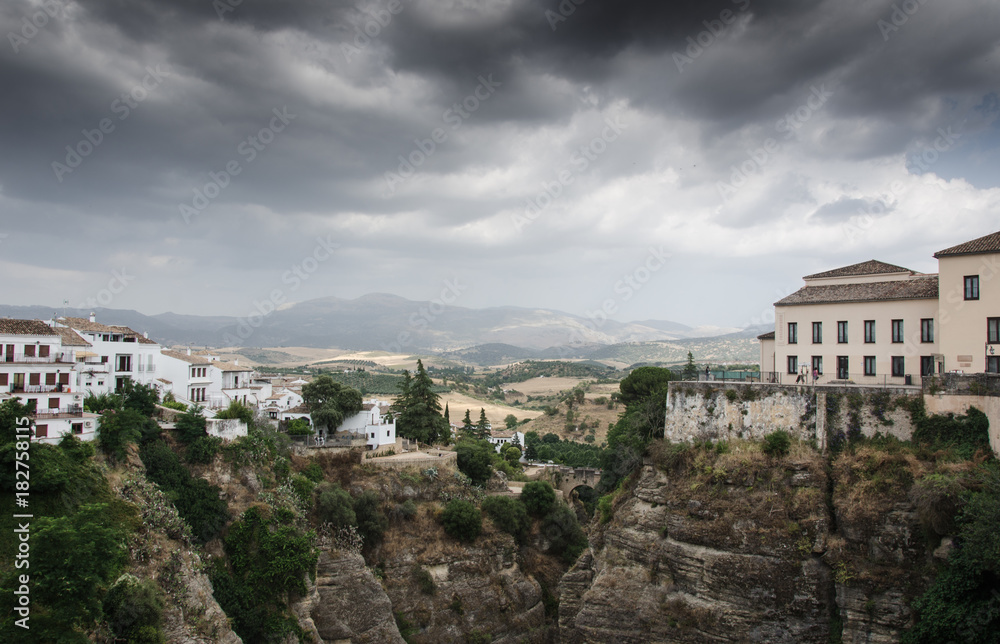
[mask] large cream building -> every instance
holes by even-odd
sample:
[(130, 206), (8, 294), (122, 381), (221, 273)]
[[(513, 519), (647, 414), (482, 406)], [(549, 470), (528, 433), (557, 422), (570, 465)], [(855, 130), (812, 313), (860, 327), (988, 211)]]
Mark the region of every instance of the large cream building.
[(1000, 231), (935, 253), (939, 263), (939, 274), (920, 274), (905, 268), (873, 260), (804, 277), (805, 286), (775, 304), (775, 331), (761, 336), (761, 370), (765, 381), (792, 383), (802, 379), (812, 383), (814, 371), (819, 374), (818, 383), (851, 381), (860, 384), (920, 384), (920, 377), (950, 372), (977, 373), (1000, 373), (1000, 279), (993, 279), (1000, 270)]

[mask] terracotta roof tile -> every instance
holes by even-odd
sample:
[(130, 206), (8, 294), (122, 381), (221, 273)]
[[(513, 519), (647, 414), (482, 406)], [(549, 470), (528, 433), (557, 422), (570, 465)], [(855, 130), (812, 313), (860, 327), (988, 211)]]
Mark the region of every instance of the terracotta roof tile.
[(211, 364), (223, 372), (251, 372), (255, 370), (251, 367), (238, 365), (234, 363), (219, 361), (215, 361), (210, 363)]
[(28, 320), (4, 318), (0, 320), (0, 334), (17, 335), (27, 335), (58, 336), (57, 332), (40, 320)]
[(1000, 253), (1000, 232), (996, 232), (934, 253), (935, 258), (950, 256), (995, 253)]
[(119, 333), (129, 337), (135, 337), (138, 343), (147, 344), (159, 344), (154, 341), (145, 338), (143, 334), (137, 332), (129, 327), (121, 325), (106, 325), (95, 322), (91, 322), (88, 318), (68, 317), (60, 317), (56, 321), (78, 331), (82, 331), (90, 333)]
[(867, 261), (840, 268), (811, 275), (805, 276), (804, 279), (815, 279), (872, 275), (877, 274), (908, 273), (913, 274), (913, 270), (872, 259)]
[(917, 277), (906, 280), (880, 282), (807, 286), (775, 303), (775, 306), (783, 306), (815, 304), (885, 301), (921, 299), (938, 299), (938, 275)]
[(189, 355), (185, 352), (174, 351), (161, 349), (161, 354), (170, 357), (192, 364), (201, 365), (207, 365), (212, 363), (208, 359), (195, 355)]
[(80, 346), (89, 347), (93, 345), (72, 329), (65, 327), (53, 327), (50, 329), (61, 336), (62, 341), (61, 343), (63, 347)]
[(757, 336), (757, 339), (762, 340), (774, 340), (776, 337), (776, 333), (773, 331)]

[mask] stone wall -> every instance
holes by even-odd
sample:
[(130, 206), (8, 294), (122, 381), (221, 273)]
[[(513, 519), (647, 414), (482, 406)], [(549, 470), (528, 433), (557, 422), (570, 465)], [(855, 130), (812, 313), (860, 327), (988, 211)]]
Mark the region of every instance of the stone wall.
[(678, 382), (669, 384), (666, 405), (665, 439), (676, 441), (750, 439), (758, 440), (777, 430), (785, 430), (801, 440), (815, 440), (821, 449), (827, 445), (828, 437), (858, 431), (871, 438), (875, 433), (891, 434), (903, 440), (910, 439), (913, 429), (908, 411), (898, 405), (899, 400), (921, 395), (919, 390), (912, 388), (880, 388), (856, 386), (796, 386), (749, 383), (729, 386), (714, 382)]

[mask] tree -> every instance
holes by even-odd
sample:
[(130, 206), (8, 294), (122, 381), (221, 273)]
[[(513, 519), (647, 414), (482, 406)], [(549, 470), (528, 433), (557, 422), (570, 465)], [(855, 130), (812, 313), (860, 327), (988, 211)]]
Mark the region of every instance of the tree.
[(697, 380), (698, 374), (697, 366), (695, 365), (692, 352), (689, 351), (687, 355), (687, 361), (682, 370), (682, 379), (688, 381), (693, 380)]
[(126, 379), (124, 385), (122, 392), (124, 400), (123, 405), (125, 409), (132, 409), (147, 417), (152, 416), (156, 410), (156, 406), (159, 402), (159, 392), (154, 386), (136, 383), (130, 379)]
[(466, 436), (472, 436), (473, 429), (474, 427), (471, 418), (469, 409), (466, 409), (465, 415), (463, 421), (462, 433)]
[(520, 498), (528, 513), (534, 516), (539, 517), (544, 516), (552, 507), (556, 500), (556, 495), (551, 485), (545, 481), (534, 481), (525, 485), (522, 491)]
[(487, 441), (471, 439), (462, 439), (457, 444), (455, 450), (457, 454), (457, 464), (460, 471), (470, 478), (475, 485), (483, 486), (493, 474), (492, 464), (495, 451), (492, 445)]
[(393, 406), (397, 414), (397, 431), (399, 435), (426, 443), (445, 442), (450, 440), (449, 424), (441, 414), (440, 396), (433, 391), (433, 383), (423, 366), (422, 361), (417, 360), (417, 373), (411, 376), (408, 371), (404, 372), (404, 380), (399, 384), (400, 394)]
[(201, 406), (192, 406), (186, 413), (177, 416), (175, 427), (179, 434), (180, 440), (187, 444), (192, 443), (198, 439), (207, 436), (207, 423)]
[(518, 543), (522, 543), (527, 535), (530, 524), (524, 504), (519, 502), (514, 498), (506, 496), (487, 496), (482, 503), (482, 508), (498, 528), (505, 531), (514, 536)]
[(335, 483), (327, 482), (319, 484), (316, 507), (319, 520), (323, 523), (329, 523), (336, 528), (344, 528), (356, 524), (357, 520), (350, 495)]
[(504, 419), (505, 425), (508, 430), (511, 430), (517, 427), (518, 422), (517, 417), (512, 414), (508, 414)]
[(511, 444), (506, 444), (501, 450), (501, 454), (506, 461), (512, 465), (516, 465), (519, 461), (522, 454), (519, 448)]
[(102, 414), (97, 433), (98, 443), (102, 451), (110, 457), (112, 461), (123, 461), (127, 456), (127, 445), (138, 442), (142, 434), (141, 428), (146, 418), (139, 412), (133, 409), (124, 409), (120, 411), (107, 410)]
[(250, 408), (240, 403), (240, 402), (233, 399), (227, 409), (221, 411), (216, 414), (216, 418), (223, 419), (237, 419), (242, 421), (249, 426), (254, 421), (254, 411)]
[(446, 402), (444, 413), (443, 415), (446, 421), (448, 421), (450, 425), (450, 417), (449, 406)]
[(484, 408), (481, 408), (479, 419), (475, 427), (475, 434), (477, 438), (484, 439), (488, 439), (491, 435), (490, 424), (485, 414)]
[(315, 424), (320, 427), (324, 427), (329, 431), (333, 431), (342, 424), (347, 417), (362, 410), (362, 397), (359, 391), (335, 381), (328, 374), (323, 374), (314, 379), (311, 383), (303, 386), (301, 394)]
[(445, 532), (457, 540), (469, 542), (473, 541), (481, 534), (482, 524), (481, 512), (471, 502), (456, 499), (449, 502), (444, 511), (442, 518)]
[(378, 493), (373, 490), (367, 490), (353, 499), (353, 508), (356, 516), (359, 533), (362, 537), (364, 546), (369, 547), (381, 542), (385, 531), (388, 527), (388, 519), (382, 510)]
[(627, 406), (640, 401), (652, 395), (663, 395), (665, 406), (665, 397), (668, 383), (675, 379), (673, 372), (666, 368), (648, 366), (635, 369), (619, 383), (620, 394), (617, 398)]

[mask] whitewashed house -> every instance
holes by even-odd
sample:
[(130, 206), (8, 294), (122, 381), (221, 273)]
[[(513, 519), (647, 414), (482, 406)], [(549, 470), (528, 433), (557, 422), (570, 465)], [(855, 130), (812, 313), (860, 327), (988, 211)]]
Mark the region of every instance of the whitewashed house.
[(76, 383), (76, 348), (86, 346), (78, 343), (64, 349), (62, 345), (63, 335), (40, 320), (0, 319), (0, 400), (15, 398), (24, 404), (34, 407), (35, 412), (31, 418), (34, 428), (34, 440), (56, 444), (65, 434), (72, 434), (83, 440), (94, 440), (99, 423), (99, 415), (83, 412), (84, 393)]
[(363, 402), (363, 407), (361, 411), (348, 418), (337, 428), (337, 432), (347, 432), (365, 436), (369, 449), (377, 449), (382, 446), (396, 443), (396, 430), (395, 421), (389, 419), (388, 415), (390, 406), (387, 402), (372, 399)]
[(86, 389), (96, 394), (122, 390), (127, 380), (146, 385), (152, 385), (157, 377), (157, 364), (160, 353), (160, 344), (126, 326), (101, 324), (96, 322), (96, 316), (92, 313), (89, 318), (59, 317), (49, 323), (51, 327), (72, 329), (90, 344), (89, 348), (84, 349), (86, 368), (80, 372), (88, 375)]
[(498, 454), (504, 446), (515, 442), (522, 451), (524, 451), (524, 435), (522, 432), (506, 430), (491, 431), (491, 435), (487, 439), (490, 443), (494, 445)]

